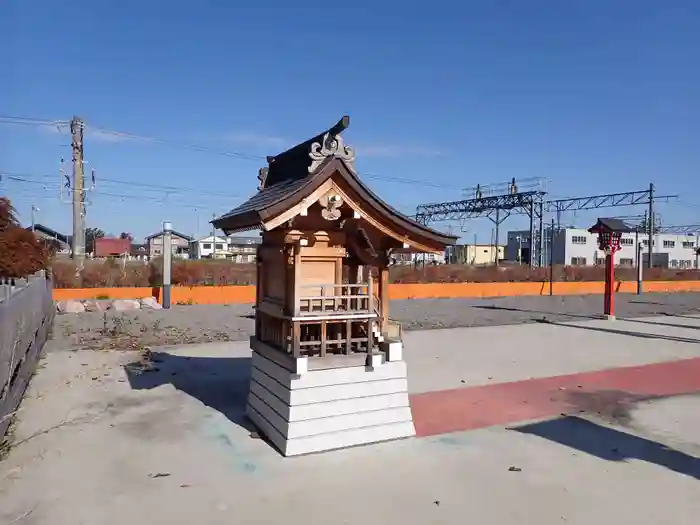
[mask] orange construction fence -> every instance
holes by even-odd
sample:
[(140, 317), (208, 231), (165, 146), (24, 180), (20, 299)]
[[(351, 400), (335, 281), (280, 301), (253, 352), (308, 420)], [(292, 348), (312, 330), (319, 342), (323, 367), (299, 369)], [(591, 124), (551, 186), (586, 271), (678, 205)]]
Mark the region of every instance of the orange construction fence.
[[(504, 282), (502, 283), (441, 283), (395, 284), (390, 285), (389, 292), (390, 299), (471, 298), (521, 296), (545, 296), (549, 294), (549, 282)], [(173, 304), (242, 304), (255, 302), (255, 286), (172, 286), (171, 299)], [(161, 289), (157, 287), (124, 288), (114, 288), (54, 289), (53, 294), (54, 300), (82, 299), (137, 299), (153, 296), (161, 301)], [(554, 282), (553, 287), (553, 295), (573, 295), (602, 294), (604, 290), (604, 282)], [(700, 281), (650, 281), (644, 283), (644, 292), (700, 292)], [(636, 293), (636, 282), (617, 282), (616, 291), (622, 293)]]

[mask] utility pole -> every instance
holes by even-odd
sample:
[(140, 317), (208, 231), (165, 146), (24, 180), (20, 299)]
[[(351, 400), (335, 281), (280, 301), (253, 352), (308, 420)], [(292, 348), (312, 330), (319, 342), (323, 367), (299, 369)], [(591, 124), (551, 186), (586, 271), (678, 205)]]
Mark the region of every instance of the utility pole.
[(653, 265), (653, 250), (654, 244), (653, 240), (655, 220), (654, 215), (654, 184), (650, 182), (649, 191), (649, 198), (648, 221), (648, 257), (647, 264), (649, 269), (651, 269)]
[(84, 180), (84, 157), (83, 140), (84, 122), (78, 117), (73, 117), (70, 124), (72, 140), (73, 184), (72, 204), (73, 220), (72, 250), (73, 258), (77, 263), (77, 271), (82, 270), (85, 253), (85, 212), (84, 203), (85, 199)]

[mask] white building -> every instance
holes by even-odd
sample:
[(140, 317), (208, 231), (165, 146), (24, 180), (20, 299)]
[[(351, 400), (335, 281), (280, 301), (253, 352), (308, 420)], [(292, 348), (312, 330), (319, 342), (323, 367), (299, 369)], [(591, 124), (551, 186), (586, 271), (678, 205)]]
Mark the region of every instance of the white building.
[[(580, 228), (562, 228), (554, 231), (552, 254), (554, 264), (567, 265), (588, 265), (603, 264), (605, 257), (604, 253), (598, 249), (597, 235)], [(700, 245), (700, 238), (696, 235), (670, 233), (654, 234), (652, 254), (653, 266), (680, 269), (698, 268), (698, 260), (697, 249)], [(529, 230), (507, 232), (506, 260), (528, 264), (531, 246)], [(636, 266), (637, 260), (636, 233), (624, 233), (621, 239), (621, 250), (615, 254), (616, 263), (621, 266)], [(544, 231), (544, 264), (548, 266), (550, 259), (550, 228)], [(642, 247), (642, 260), (646, 264), (648, 249), (648, 236), (640, 233), (639, 242)]]
[(445, 264), (446, 258), (444, 253), (432, 253), (434, 252), (422, 253), (413, 252), (403, 249), (397, 249), (392, 251), (391, 257), (393, 264), (402, 265), (413, 265), (417, 264), (434, 265), (440, 265)]
[(190, 257), (196, 259), (204, 259), (213, 258), (215, 254), (217, 259), (222, 258), (226, 258), (228, 253), (228, 240), (226, 237), (212, 236), (208, 236), (192, 241), (190, 245)]
[(229, 259), (233, 262), (245, 264), (256, 262), (257, 246), (261, 241), (261, 237), (242, 237), (232, 236), (228, 237), (212, 236), (207, 236), (192, 242), (190, 246), (190, 254), (192, 258), (199, 259), (208, 259), (212, 258), (221, 259)]

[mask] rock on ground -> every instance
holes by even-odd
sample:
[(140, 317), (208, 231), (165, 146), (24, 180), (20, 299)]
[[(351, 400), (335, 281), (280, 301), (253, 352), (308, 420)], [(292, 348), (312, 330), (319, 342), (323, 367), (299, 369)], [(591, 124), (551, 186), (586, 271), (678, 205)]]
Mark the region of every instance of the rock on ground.
[(148, 308), (158, 310), (162, 309), (162, 305), (159, 303), (155, 297), (149, 297), (145, 298), (142, 298), (140, 301), (141, 308)]
[(77, 300), (66, 300), (62, 301), (58, 301), (56, 304), (57, 310), (60, 313), (82, 313), (86, 311), (85, 307), (81, 301)]
[[(52, 339), (47, 347), (49, 351), (82, 348), (122, 349), (149, 346), (223, 341), (246, 340), (254, 331), (254, 310), (252, 304), (230, 304), (226, 305), (174, 305), (169, 309), (154, 310), (145, 308), (132, 311), (108, 311), (104, 313), (84, 313), (56, 318)], [(602, 295), (584, 296), (536, 297), (516, 297), (485, 299), (436, 299), (392, 301), (390, 307), (390, 317), (401, 323), (406, 330), (517, 324), (537, 321), (545, 317), (550, 320), (566, 320), (585, 319), (602, 311)], [(670, 294), (618, 295), (616, 301), (618, 318), (629, 317), (700, 312), (700, 293), (676, 293)]]
[(141, 307), (141, 303), (137, 300), (123, 299), (119, 299), (112, 302), (109, 308), (112, 310), (121, 312), (124, 311), (128, 311), (139, 310)]

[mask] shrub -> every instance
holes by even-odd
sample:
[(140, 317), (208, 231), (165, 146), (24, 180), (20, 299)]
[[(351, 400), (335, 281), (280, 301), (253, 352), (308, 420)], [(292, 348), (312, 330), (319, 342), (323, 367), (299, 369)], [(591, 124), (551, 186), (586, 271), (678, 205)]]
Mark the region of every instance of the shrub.
[[(468, 282), (545, 282), (549, 280), (550, 268), (530, 268), (521, 265), (505, 264), (501, 266), (477, 267), (458, 265), (429, 266), (416, 268), (412, 266), (395, 266), (390, 269), (390, 281), (394, 283), (427, 283), (434, 282), (445, 283)], [(96, 261), (87, 260), (82, 275), (82, 287), (101, 287), (132, 286), (137, 287), (162, 286), (162, 260), (156, 259), (147, 264), (137, 261), (123, 262), (118, 260)], [(172, 272), (172, 284), (184, 286), (247, 285), (255, 284), (255, 264), (237, 264), (226, 261), (198, 260), (174, 260)], [(554, 266), (554, 281), (604, 281), (604, 267), (576, 267)], [(54, 283), (57, 288), (68, 288), (81, 286), (75, 277), (75, 266), (72, 260), (53, 262)], [(696, 270), (679, 270), (654, 268), (645, 272), (645, 280), (700, 280), (700, 273)], [(636, 281), (636, 270), (631, 268), (616, 268), (617, 281)]]
[(0, 277), (11, 278), (18, 278), (25, 277), (47, 267), (49, 255), (47, 249), (38, 241), (33, 232), (24, 229), (17, 220), (15, 210), (8, 198), (0, 197)]

